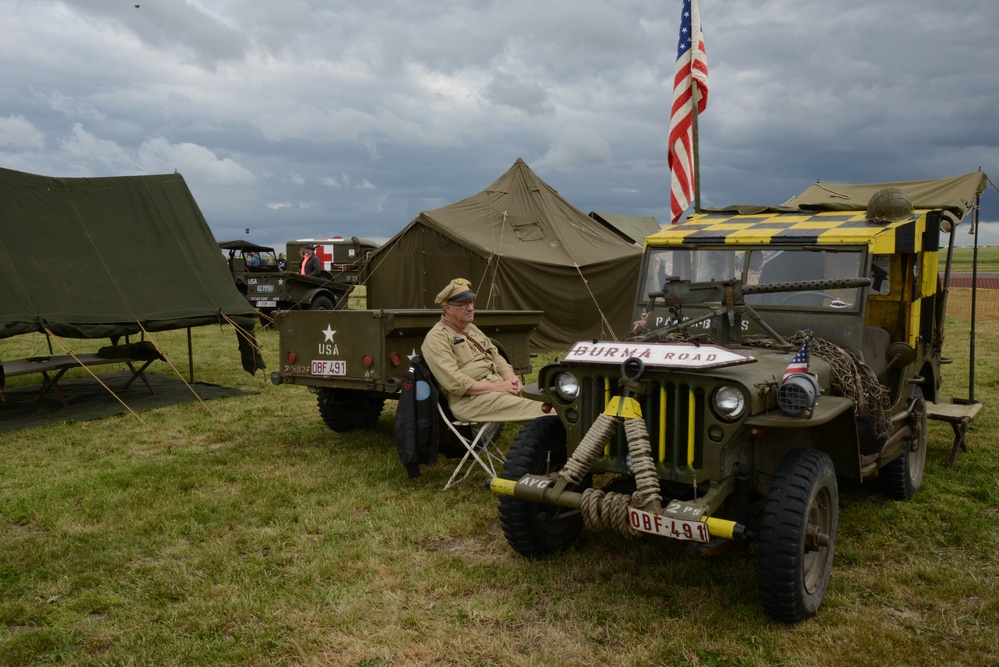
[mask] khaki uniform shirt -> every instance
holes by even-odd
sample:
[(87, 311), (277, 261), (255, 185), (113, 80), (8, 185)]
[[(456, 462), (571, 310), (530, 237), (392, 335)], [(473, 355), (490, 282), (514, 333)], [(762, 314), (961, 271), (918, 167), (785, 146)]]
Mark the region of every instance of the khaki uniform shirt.
[[(490, 393), (474, 396), (466, 396), (467, 392), (476, 380), (500, 382), (506, 372), (513, 370), (511, 365), (502, 357), (486, 335), (473, 324), (469, 324), (461, 335), (441, 321), (433, 326), (426, 336), (421, 349), (423, 357), (434, 376), (455, 417), (464, 421), (526, 421), (543, 415), (540, 402), (510, 394)], [(470, 341), (475, 340), (482, 350)]]

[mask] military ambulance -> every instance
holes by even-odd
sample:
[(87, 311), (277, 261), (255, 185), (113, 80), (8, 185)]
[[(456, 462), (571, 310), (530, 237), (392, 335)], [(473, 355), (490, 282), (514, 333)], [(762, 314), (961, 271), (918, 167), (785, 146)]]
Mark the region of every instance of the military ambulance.
[(978, 409), (944, 396), (940, 377), (950, 265), (940, 267), (941, 239), (952, 248), (956, 227), (974, 207), (988, 180), (981, 172), (947, 179), (868, 185), (816, 185), (784, 205), (703, 211), (646, 239), (643, 269), (637, 290), (634, 331), (624, 341), (579, 341), (556, 363), (544, 367), (525, 393), (552, 406), (554, 414), (527, 424), (515, 439), (502, 474), (490, 484), (500, 498), (499, 513), (505, 537), (515, 550), (528, 557), (548, 557), (572, 544), (584, 527), (687, 541), (693, 554), (717, 554), (735, 546), (756, 544), (760, 601), (768, 615), (783, 622), (798, 622), (815, 614), (827, 589), (835, 547), (839, 507), (837, 477), (876, 483), (888, 498), (907, 500), (921, 487), (926, 450), (927, 418), (955, 405)]
[(348, 239), (338, 236), (327, 238), (301, 239), (286, 242), (289, 265), (293, 270), (297, 270), (301, 262), (300, 251), (306, 244), (312, 245), (319, 260), (321, 269), (325, 273), (324, 277), (343, 283), (356, 283), (361, 269), (368, 257), (379, 246), (376, 242), (355, 237)]

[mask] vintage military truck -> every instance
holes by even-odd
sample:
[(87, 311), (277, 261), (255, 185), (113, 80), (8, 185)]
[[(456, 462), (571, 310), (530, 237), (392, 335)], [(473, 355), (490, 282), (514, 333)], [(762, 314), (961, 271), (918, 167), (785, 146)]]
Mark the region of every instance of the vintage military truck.
[[(301, 385), (316, 395), (320, 416), (331, 430), (340, 432), (371, 427), (378, 419), (386, 400), (397, 400), (401, 392), (403, 377), (413, 356), (418, 355), (425, 335), (441, 316), (440, 309), (394, 309), (390, 310), (338, 310), (326, 312), (282, 311), (275, 314), (275, 324), (280, 332), (280, 367), (271, 374), (271, 383)], [(475, 314), (475, 325), (489, 336), (518, 374), (531, 371), (530, 335), (540, 322), (540, 311), (482, 311)]]
[(797, 622), (816, 614), (828, 584), (835, 547), (839, 507), (837, 477), (876, 481), (888, 498), (908, 499), (921, 487), (926, 452), (927, 420), (942, 397), (940, 371), (949, 266), (940, 279), (938, 253), (942, 231), (952, 233), (986, 185), (983, 173), (939, 181), (870, 186), (823, 185), (787, 205), (701, 212), (646, 239), (634, 329), (626, 341), (578, 341), (559, 362), (545, 366), (524, 393), (553, 406), (555, 416), (542, 417), (523, 427), (513, 443), (501, 476), (492, 481), (504, 535), (514, 549), (527, 557), (547, 557), (572, 544), (583, 528), (616, 530), (628, 535), (650, 534), (687, 541), (693, 553), (710, 554), (753, 543), (758, 553), (758, 591), (765, 613), (783, 622)]
[(227, 252), (227, 264), (232, 274), (237, 288), (263, 316), (263, 321), (268, 322), (272, 313), (280, 309), (296, 309), (329, 310), (346, 307), (348, 297), (354, 285), (354, 280), (341, 280), (352, 275), (356, 281), (356, 270), (335, 274), (325, 270), (318, 277), (302, 275), (297, 271), (300, 261), (297, 252), (285, 270), (281, 270), (273, 248), (242, 240), (218, 242), (220, 249)]
[(286, 246), (291, 270), (296, 270), (300, 265), (300, 250), (307, 243), (314, 246), (316, 255), (320, 262), (321, 270), (338, 283), (356, 283), (362, 268), (370, 255), (379, 245), (373, 241), (352, 237), (348, 239), (338, 236), (329, 238), (301, 239), (287, 242)]

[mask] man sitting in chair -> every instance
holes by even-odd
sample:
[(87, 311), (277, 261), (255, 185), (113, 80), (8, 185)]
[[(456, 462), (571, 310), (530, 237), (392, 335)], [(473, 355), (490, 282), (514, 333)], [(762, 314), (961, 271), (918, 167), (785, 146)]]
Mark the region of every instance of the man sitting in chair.
[(462, 278), (455, 278), (435, 298), (443, 310), (442, 319), (427, 333), (422, 346), (422, 355), (444, 395), (455, 418), (467, 422), (491, 422), (528, 421), (543, 415), (542, 403), (521, 396), (522, 384), (510, 365), (500, 354), (488, 337), (472, 323), (474, 317), (475, 295), (469, 282)]

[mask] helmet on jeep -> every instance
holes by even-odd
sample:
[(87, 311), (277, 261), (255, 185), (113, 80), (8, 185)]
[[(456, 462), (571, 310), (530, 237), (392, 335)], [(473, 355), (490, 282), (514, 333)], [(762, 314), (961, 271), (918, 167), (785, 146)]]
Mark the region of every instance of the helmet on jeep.
[(895, 187), (887, 187), (879, 190), (872, 195), (867, 205), (867, 219), (872, 222), (879, 223), (897, 222), (911, 219), (914, 215), (913, 206), (910, 199), (902, 189)]

